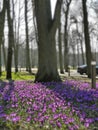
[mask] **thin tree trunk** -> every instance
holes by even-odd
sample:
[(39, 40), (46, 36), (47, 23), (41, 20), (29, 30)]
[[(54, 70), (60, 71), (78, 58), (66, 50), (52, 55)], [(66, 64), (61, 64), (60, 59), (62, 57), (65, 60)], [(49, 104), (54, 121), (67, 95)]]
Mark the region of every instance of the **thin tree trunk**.
[(8, 35), (8, 49), (7, 62), (7, 72), (6, 79), (12, 79), (11, 69), (12, 65), (12, 59), (13, 49), (12, 51), (14, 39), (13, 28), (13, 20), (11, 19), (10, 12), (10, 0), (8, 1), (6, 0), (7, 13), (8, 21), (8, 26), (9, 30)]
[(64, 41), (64, 66), (65, 72), (68, 72), (68, 36), (66, 31), (66, 36), (64, 37), (66, 37)]
[(85, 61), (83, 49), (83, 41), (84, 40), (80, 39), (81, 50), (82, 54), (82, 63), (85, 64)]
[(68, 4), (67, 5), (67, 9), (65, 13), (65, 21), (64, 34), (64, 68), (67, 73), (68, 71), (68, 63), (69, 65), (68, 60), (69, 62), (68, 57), (68, 32), (67, 28), (68, 24), (68, 20), (69, 8), (71, 1), (72, 0), (70, 0)]
[(33, 16), (33, 22), (35, 33), (35, 38), (37, 45), (38, 43), (38, 33), (37, 29), (36, 20), (35, 11), (34, 0), (32, 0), (32, 4)]
[(76, 64), (76, 56), (75, 51), (75, 47), (72, 47), (73, 53), (73, 70), (75, 68)]
[(2, 44), (3, 37), (4, 33), (4, 29), (5, 17), (5, 9), (6, 11), (5, 6), (5, 0), (3, 0), (3, 8), (1, 12), (0, 13), (0, 44)]
[(62, 73), (64, 73), (63, 66), (63, 62), (62, 49), (62, 38), (61, 29), (61, 25), (60, 23), (59, 30), (59, 37), (58, 35), (59, 41), (59, 59), (60, 69), (60, 73), (64, 74)]
[(2, 58), (1, 53), (1, 43), (0, 45), (0, 77), (2, 74), (2, 65), (1, 56)]
[(5, 16), (5, 0), (3, 2), (3, 8), (1, 12), (0, 13), (0, 77), (2, 75), (1, 62), (1, 45), (3, 41), (4, 30)]
[(88, 18), (87, 10), (86, 3), (87, 0), (82, 0), (83, 12), (84, 28), (84, 33), (85, 39), (86, 53), (87, 69), (87, 73), (89, 78), (91, 78), (91, 64), (92, 56), (91, 51), (90, 40), (89, 31)]
[(31, 74), (31, 67), (30, 58), (29, 45), (29, 39), (28, 34), (29, 36), (28, 29), (28, 22), (27, 9), (27, 2), (28, 4), (27, 0), (25, 0), (25, 21), (26, 31), (25, 29), (26, 35), (26, 70), (30, 72)]
[[(14, 35), (13, 49), (14, 49), (14, 64), (15, 64), (15, 73), (17, 73), (18, 72), (18, 43), (17, 40), (19, 41), (19, 37), (18, 36), (16, 41), (16, 19), (15, 19), (15, 5), (14, 5), (14, 0), (12, 0), (13, 28), (14, 29), (14, 27), (15, 27), (15, 31), (13, 35)], [(20, 2), (19, 2), (19, 16), (18, 17), (20, 17)], [(15, 23), (15, 26), (14, 26), (14, 23)], [(19, 26), (18, 29), (19, 29)], [(19, 20), (19, 19), (18, 19)], [(19, 22), (19, 21), (18, 22)]]
[[(18, 45), (14, 46), (14, 57), (15, 69), (15, 73), (19, 72), (18, 71), (18, 52), (19, 48)], [(17, 42), (16, 45), (17, 44), (18, 44)], [(15, 44), (15, 43), (14, 43), (14, 44)]]
[(3, 42), (2, 47), (4, 60), (5, 69), (6, 71), (6, 52), (4, 44), (4, 39)]
[(79, 44), (77, 39), (77, 64), (79, 67), (80, 63), (80, 57), (79, 48)]
[(78, 20), (76, 19), (75, 18), (77, 32), (77, 40), (76, 38), (77, 44), (77, 64), (79, 67), (80, 63), (80, 59), (79, 54), (80, 56), (79, 49), (79, 37), (78, 24)]

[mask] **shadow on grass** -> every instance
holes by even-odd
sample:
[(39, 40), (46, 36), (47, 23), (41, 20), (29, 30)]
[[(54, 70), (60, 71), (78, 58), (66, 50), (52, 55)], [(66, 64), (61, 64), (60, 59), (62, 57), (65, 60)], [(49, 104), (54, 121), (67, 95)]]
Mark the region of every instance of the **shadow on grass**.
[(3, 93), (3, 102), (5, 105), (7, 101), (9, 101), (10, 96), (12, 92), (14, 89), (14, 80), (8, 80), (8, 82), (7, 82), (0, 80), (0, 92)]
[[(14, 79), (17, 80), (28, 80), (31, 79), (29, 80), (34, 80), (34, 76), (33, 78), (34, 75), (30, 74), (17, 74), (16, 77), (14, 75)], [(32, 76), (32, 77), (31, 78), (31, 76)]]
[[(7, 82), (0, 80), (0, 99), (2, 94), (2, 98), (0, 102), (0, 122), (3, 117), (4, 119), (7, 110), (7, 106), (11, 96), (12, 91), (13, 93), (14, 87), (14, 80), (8, 80), (8, 82), (6, 81)], [(4, 122), (0, 123), (0, 130), (8, 130), (6, 127), (6, 125), (5, 127), (3, 123)]]
[[(27, 72), (16, 72), (18, 73), (12, 72), (12, 79), (15, 80), (30, 80), (28, 79), (33, 80), (35, 75), (35, 74)], [(6, 80), (6, 74), (7, 73), (3, 72), (1, 77), (0, 78), (1, 82)]]

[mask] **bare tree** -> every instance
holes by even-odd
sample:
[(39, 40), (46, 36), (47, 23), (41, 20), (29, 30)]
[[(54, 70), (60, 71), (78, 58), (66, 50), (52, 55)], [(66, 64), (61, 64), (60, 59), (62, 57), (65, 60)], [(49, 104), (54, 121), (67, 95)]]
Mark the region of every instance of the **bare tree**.
[(85, 60), (83, 48), (83, 34), (82, 34), (79, 32), (78, 34), (80, 43), (82, 56), (82, 64), (85, 64)]
[(7, 66), (6, 62), (7, 58), (6, 60), (6, 56), (5, 43), (5, 38), (3, 36), (3, 39), (2, 43), (3, 41), (2, 46), (3, 56), (5, 68), (6, 71), (6, 66)]
[(35, 34), (35, 40), (38, 45), (38, 34), (36, 22), (35, 9), (34, 0), (32, 0), (32, 5), (33, 17), (33, 22)]
[[(19, 40), (19, 37), (17, 36), (19, 32), (19, 26), (18, 29), (18, 33), (17, 31), (16, 27), (17, 29), (16, 24), (16, 18), (15, 14), (16, 16), (15, 11), (15, 7), (17, 3), (16, 4), (14, 0), (12, 0), (12, 7), (13, 21), (13, 29), (14, 35), (13, 33), (14, 37), (13, 45), (14, 53), (14, 59), (15, 69), (15, 73), (19, 72), (18, 71), (18, 51), (19, 47), (18, 49), (19, 45), (19, 41), (18, 43)], [(18, 18), (19, 16), (18, 23), (19, 25), (20, 21), (20, 13), (19, 15)], [(19, 2), (19, 14), (20, 12), (20, 0)], [(17, 34), (17, 35), (16, 36), (16, 34)]]
[(65, 3), (67, 9), (64, 9), (65, 17), (65, 21), (64, 34), (64, 68), (67, 73), (68, 71), (68, 28), (67, 30), (68, 26), (68, 22), (69, 8), (72, 0), (66, 0)]
[(8, 49), (7, 62), (7, 72), (6, 79), (12, 79), (11, 69), (12, 65), (12, 60), (13, 48), (14, 38), (13, 25), (13, 19), (11, 17), (11, 13), (10, 8), (11, 10), (10, 5), (10, 0), (8, 1), (6, 0), (7, 16), (8, 20), (8, 30), (9, 28), (8, 33)]
[(0, 46), (0, 77), (2, 74), (2, 68), (1, 57), (1, 44)]
[(31, 74), (31, 67), (30, 58), (29, 45), (29, 38), (28, 34), (29, 36), (28, 29), (28, 18), (27, 14), (28, 10), (28, 4), (27, 0), (25, 0), (25, 24), (26, 28), (25, 26), (26, 38), (26, 70), (30, 72)]
[(86, 4), (87, 0), (82, 0), (83, 12), (83, 16), (84, 26), (84, 30), (85, 42), (86, 50), (86, 54), (87, 68), (87, 72), (89, 79), (91, 76), (91, 62), (92, 58), (91, 49), (90, 43), (89, 30), (88, 17), (87, 8)]
[(61, 21), (60, 23), (58, 33), (59, 37), (58, 35), (58, 39), (59, 43), (58, 42), (59, 48), (59, 59), (60, 69), (60, 73), (64, 74), (62, 73), (64, 73), (63, 66), (63, 60), (62, 47), (62, 39), (61, 26)]
[(3, 7), (0, 13), (0, 77), (2, 73), (1, 66), (1, 44), (3, 44), (4, 30), (5, 16), (5, 9), (6, 11), (5, 4), (5, 0), (3, 0)]
[(73, 68), (77, 67), (76, 66), (76, 44), (77, 46), (76, 37), (76, 30), (72, 30), (71, 34), (70, 35), (70, 36), (69, 40), (70, 38), (69, 42), (71, 43), (69, 43), (72, 50), (72, 51), (73, 55), (72, 53), (73, 59), (72, 57)]

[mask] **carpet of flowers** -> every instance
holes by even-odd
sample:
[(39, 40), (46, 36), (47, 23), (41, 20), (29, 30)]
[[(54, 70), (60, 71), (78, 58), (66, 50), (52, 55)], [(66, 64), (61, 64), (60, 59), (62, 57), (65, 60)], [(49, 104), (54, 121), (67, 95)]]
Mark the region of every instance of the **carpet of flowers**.
[(1, 82), (0, 85), (0, 128), (6, 127), (10, 130), (20, 130), (24, 129), (31, 130), (35, 129), (38, 130), (40, 129), (45, 130), (60, 130), (58, 129), (65, 130), (89, 130), (98, 129), (98, 86), (96, 83), (96, 89), (92, 89), (89, 87), (91, 87), (89, 83), (85, 83), (78, 81), (74, 81), (70, 80), (72, 81), (67, 81), (60, 83), (55, 82), (43, 83), (35, 83), (24, 81), (18, 81), (14, 82), (14, 81), (7, 83), (9, 82)]

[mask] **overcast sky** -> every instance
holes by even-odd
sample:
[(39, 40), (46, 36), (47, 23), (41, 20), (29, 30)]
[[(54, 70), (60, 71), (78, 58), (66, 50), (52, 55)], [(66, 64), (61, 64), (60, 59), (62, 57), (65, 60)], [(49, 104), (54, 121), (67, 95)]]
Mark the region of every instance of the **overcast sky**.
[(57, 0), (51, 0), (51, 4), (52, 12), (52, 16), (54, 13), (55, 5)]

